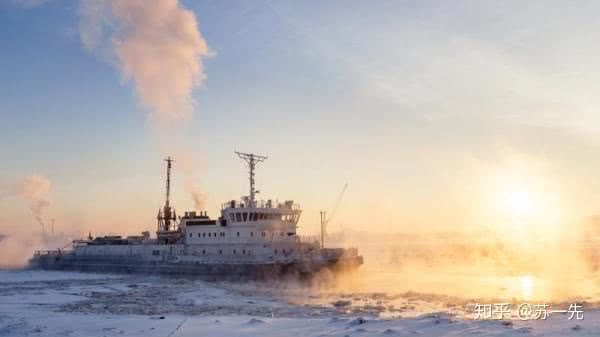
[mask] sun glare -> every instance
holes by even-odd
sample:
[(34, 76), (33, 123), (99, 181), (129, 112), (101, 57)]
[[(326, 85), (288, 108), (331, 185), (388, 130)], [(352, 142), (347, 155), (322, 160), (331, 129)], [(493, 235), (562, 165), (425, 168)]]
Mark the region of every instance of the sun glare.
[(515, 164), (492, 168), (488, 171), (484, 180), (484, 198), (481, 204), (485, 217), (485, 224), (495, 232), (507, 243), (514, 244), (515, 247), (530, 250), (560, 237), (561, 225), (564, 215), (564, 208), (559, 197), (560, 190), (555, 180), (533, 164), (523, 162)]
[(521, 216), (530, 215), (534, 212), (535, 202), (532, 198), (531, 192), (527, 190), (523, 189), (517, 189), (510, 192), (508, 196), (508, 204), (509, 210), (513, 216)]
[(519, 277), (520, 287), (521, 293), (521, 297), (526, 300), (531, 300), (533, 296), (534, 290), (534, 281), (532, 277), (528, 275), (524, 275)]

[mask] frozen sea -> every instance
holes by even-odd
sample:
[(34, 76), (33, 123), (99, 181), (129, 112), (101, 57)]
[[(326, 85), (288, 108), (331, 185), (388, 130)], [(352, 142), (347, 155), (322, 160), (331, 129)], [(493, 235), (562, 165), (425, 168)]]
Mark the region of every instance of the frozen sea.
[(595, 336), (600, 334), (600, 312), (592, 305), (586, 306), (583, 320), (568, 319), (565, 314), (552, 314), (548, 319), (522, 321), (516, 318), (500, 320), (474, 320), (473, 301), (458, 296), (404, 290), (392, 292), (359, 291), (347, 284), (326, 290), (322, 285), (288, 282), (270, 282), (216, 283), (184, 278), (138, 275), (81, 273), (25, 270), (0, 270), (0, 336), (266, 336), (524, 336)]

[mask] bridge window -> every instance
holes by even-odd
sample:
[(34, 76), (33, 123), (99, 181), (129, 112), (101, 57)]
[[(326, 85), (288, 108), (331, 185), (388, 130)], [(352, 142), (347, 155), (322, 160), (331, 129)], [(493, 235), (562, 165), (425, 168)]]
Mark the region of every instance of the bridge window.
[(235, 222), (235, 220), (234, 213), (229, 213), (230, 220), (231, 222)]
[(244, 222), (248, 220), (248, 214), (247, 212), (243, 212), (242, 214), (243, 216), (243, 220)]
[(263, 236), (266, 236), (266, 234), (267, 233), (263, 232), (262, 231), (261, 236), (265, 237)]
[(237, 214), (236, 212), (236, 222), (241, 222), (242, 220), (241, 215), (242, 214), (238, 212)]

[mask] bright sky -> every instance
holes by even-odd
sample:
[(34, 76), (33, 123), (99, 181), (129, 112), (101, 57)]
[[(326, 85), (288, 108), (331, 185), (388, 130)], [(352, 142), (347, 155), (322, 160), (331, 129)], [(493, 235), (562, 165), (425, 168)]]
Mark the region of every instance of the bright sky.
[[(199, 29), (214, 56), (204, 60), (205, 81), (193, 91), (193, 117), (185, 123), (188, 145), (203, 164), (195, 169), (210, 214), (215, 218), (222, 202), (247, 194), (247, 173), (243, 162), (234, 155), (235, 150), (270, 156), (257, 170), (257, 186), (264, 198), (293, 199), (305, 208), (301, 226), (305, 232), (316, 231), (320, 208), (330, 210), (345, 182), (349, 185), (333, 226), (376, 231), (407, 230), (451, 231), (464, 226), (473, 229), (503, 217), (529, 216), (540, 221), (554, 221), (559, 217), (578, 219), (595, 214), (600, 203), (600, 113), (599, 76), (600, 2), (504, 1), (245, 1), (214, 1), (182, 1), (180, 5), (196, 14)], [(154, 230), (157, 209), (164, 201), (164, 151), (131, 82), (124, 79), (110, 54), (86, 51), (80, 39), (80, 3), (72, 0), (5, 0), (0, 3), (0, 150), (0, 183), (7, 184), (35, 173), (51, 181), (51, 204), (44, 217), (56, 217), (57, 227), (75, 225), (94, 232)], [(1, 198), (0, 233), (15, 224), (36, 228), (27, 203), (19, 197)], [(174, 204), (179, 213), (193, 206), (175, 162)]]

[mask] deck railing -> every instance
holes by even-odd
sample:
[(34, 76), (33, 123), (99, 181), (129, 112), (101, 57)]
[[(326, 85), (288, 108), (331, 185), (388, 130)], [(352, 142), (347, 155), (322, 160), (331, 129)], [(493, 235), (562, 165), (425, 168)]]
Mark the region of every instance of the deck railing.
[(296, 236), (298, 241), (302, 243), (314, 243), (319, 244), (320, 240), (320, 237), (318, 236)]
[(36, 250), (34, 253), (35, 256), (48, 255), (60, 255), (66, 253), (67, 251), (58, 249), (60, 250)]

